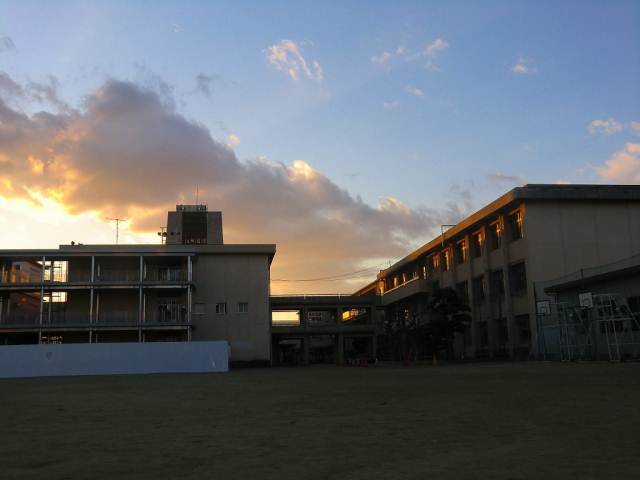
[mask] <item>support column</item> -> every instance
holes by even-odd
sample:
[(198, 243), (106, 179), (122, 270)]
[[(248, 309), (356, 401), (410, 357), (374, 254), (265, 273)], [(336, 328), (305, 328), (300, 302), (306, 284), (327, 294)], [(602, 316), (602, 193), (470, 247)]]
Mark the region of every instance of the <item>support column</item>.
[(138, 318), (138, 343), (142, 342), (142, 333), (143, 311), (143, 291), (144, 269), (144, 262), (143, 257), (144, 256), (140, 255), (139, 260), (139, 295)]
[(303, 356), (302, 361), (305, 366), (309, 365), (310, 345), (310, 335), (305, 335), (302, 340), (302, 342)]
[(44, 304), (43, 306), (44, 298), (44, 291), (45, 271), (45, 267), (46, 257), (44, 256), (42, 257), (41, 280), (40, 299), (39, 320), (38, 343), (40, 344), (42, 340), (42, 334), (43, 316)]
[(335, 360), (336, 364), (341, 365), (344, 363), (344, 338), (342, 334), (338, 333), (335, 336)]
[(377, 359), (377, 335), (375, 331), (372, 337), (372, 343), (371, 356), (373, 361), (376, 361)]
[(508, 355), (512, 360), (515, 356), (515, 338), (516, 334), (515, 330), (513, 310), (513, 304), (511, 295), (510, 278), (510, 261), (509, 246), (511, 242), (511, 229), (502, 216), (503, 228), (503, 239), (502, 246), (504, 267), (503, 268), (503, 277), (505, 297), (505, 318), (508, 336), (507, 345)]
[[(91, 257), (90, 285), (90, 299), (89, 320), (89, 324), (93, 326), (94, 320), (94, 299), (95, 291), (94, 293), (95, 271), (95, 257), (93, 254)], [(89, 343), (94, 343), (93, 329), (90, 326), (89, 333)]]

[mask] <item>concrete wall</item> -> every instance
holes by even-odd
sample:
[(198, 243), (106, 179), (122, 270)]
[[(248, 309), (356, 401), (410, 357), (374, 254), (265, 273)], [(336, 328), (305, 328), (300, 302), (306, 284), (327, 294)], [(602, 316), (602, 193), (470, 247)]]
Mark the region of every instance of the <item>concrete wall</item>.
[(525, 218), (525, 237), (528, 249), (527, 270), (529, 311), (532, 322), (532, 334), (536, 336), (536, 300), (540, 300), (540, 294), (536, 297), (534, 283), (554, 279), (584, 269), (617, 261), (640, 253), (640, 202), (624, 201), (561, 201), (528, 202)]
[(164, 342), (160, 343), (128, 343), (36, 345), (0, 346), (0, 378), (84, 375), (216, 372), (228, 371), (229, 348), (226, 342)]
[[(231, 361), (270, 361), (270, 319), (269, 296), (269, 264), (267, 255), (257, 254), (234, 254), (232, 255), (197, 255), (193, 265), (193, 277), (195, 285), (192, 301), (193, 308), (192, 321), (194, 327), (192, 340), (228, 340), (231, 345)], [(225, 302), (227, 306), (226, 314), (216, 314), (216, 304)], [(238, 313), (238, 302), (248, 302), (248, 313)], [(198, 314), (198, 309), (204, 313)]]
[(596, 202), (590, 201), (574, 202), (564, 201), (533, 202), (527, 205), (527, 213), (525, 217), (525, 235), (529, 251), (528, 273), (533, 281), (549, 280), (578, 270), (613, 262), (640, 253), (640, 202)]

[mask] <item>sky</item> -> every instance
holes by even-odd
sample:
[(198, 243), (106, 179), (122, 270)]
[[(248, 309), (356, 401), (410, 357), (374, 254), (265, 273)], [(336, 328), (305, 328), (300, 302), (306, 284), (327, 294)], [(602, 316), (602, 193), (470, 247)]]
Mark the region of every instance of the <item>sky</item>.
[(128, 218), (121, 226), (121, 243), (156, 243), (168, 209), (179, 203), (194, 203), (196, 194), (213, 210), (223, 210), (226, 243), (277, 243), (278, 252), (272, 267), (273, 293), (350, 293), (374, 278), (377, 272), (437, 235), (442, 224), (453, 224), (513, 187), (527, 183), (640, 183), (640, 3), (636, 1), (483, 1), (313, 2), (299, 1), (126, 2), (4, 1), (0, 5), (0, 248), (53, 248), (65, 242), (113, 243), (116, 229), (106, 217)]

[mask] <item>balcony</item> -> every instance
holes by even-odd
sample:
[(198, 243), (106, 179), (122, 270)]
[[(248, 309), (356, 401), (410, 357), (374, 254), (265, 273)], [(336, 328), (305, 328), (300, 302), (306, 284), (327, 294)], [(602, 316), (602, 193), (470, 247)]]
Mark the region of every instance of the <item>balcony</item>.
[(147, 282), (186, 282), (188, 279), (188, 274), (186, 269), (180, 268), (146, 268), (145, 276), (144, 280)]
[(428, 280), (417, 277), (414, 278), (404, 283), (386, 291), (382, 295), (382, 300), (381, 302), (383, 306), (389, 305), (399, 301), (416, 295), (429, 293), (430, 289), (430, 283)]
[(38, 326), (40, 320), (39, 313), (15, 312), (16, 313), (6, 314), (0, 316), (0, 326), (7, 327), (30, 326)]
[(139, 314), (137, 310), (112, 310), (114, 311), (98, 312), (95, 323), (99, 324), (118, 325), (137, 325), (139, 322)]

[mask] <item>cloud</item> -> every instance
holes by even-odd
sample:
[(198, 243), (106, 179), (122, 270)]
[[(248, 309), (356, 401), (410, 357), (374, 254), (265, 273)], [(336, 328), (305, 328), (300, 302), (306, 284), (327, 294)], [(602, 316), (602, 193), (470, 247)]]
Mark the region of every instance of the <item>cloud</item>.
[(319, 62), (315, 60), (308, 62), (303, 55), (301, 47), (303, 43), (299, 45), (295, 42), (287, 39), (283, 39), (277, 44), (270, 46), (266, 51), (266, 55), (268, 63), (277, 70), (285, 72), (293, 81), (297, 80), (302, 76), (314, 81), (321, 82), (324, 78), (323, 70)]
[(410, 50), (403, 46), (398, 46), (393, 53), (384, 50), (380, 55), (370, 57), (371, 63), (382, 65), (387, 64), (395, 58), (400, 58), (407, 62), (413, 62), (419, 60), (427, 60), (426, 67), (433, 70), (438, 70), (436, 62), (437, 58), (441, 52), (445, 50), (449, 47), (449, 43), (441, 38), (437, 38), (418, 50), (414, 51)]
[(420, 89), (416, 87), (412, 86), (407, 86), (405, 91), (411, 95), (418, 97), (424, 97), (424, 92)]
[(597, 174), (607, 181), (625, 184), (640, 184), (640, 143), (626, 143), (624, 148), (616, 152), (612, 157), (605, 161), (604, 167), (596, 167)]
[(517, 61), (514, 65), (509, 68), (514, 73), (523, 75), (528, 74), (536, 73), (538, 68), (533, 65), (533, 61), (529, 58), (519, 57)]
[(603, 120), (598, 119), (593, 121), (589, 124), (588, 129), (589, 133), (593, 135), (598, 133), (606, 135), (609, 135), (623, 131), (624, 126), (614, 118), (610, 117), (609, 119)]
[(0, 72), (0, 100), (3, 100), (9, 104), (15, 104), (24, 101), (35, 102), (40, 104), (47, 103), (60, 111), (70, 110), (68, 104), (62, 100), (59, 94), (59, 82), (54, 76), (48, 76), (46, 82), (29, 82), (24, 86), (18, 83), (4, 72)]
[(387, 51), (383, 51), (380, 55), (376, 56), (372, 56), (370, 59), (371, 63), (378, 64), (383, 64), (387, 62), (392, 59), (393, 55)]
[[(39, 198), (52, 199), (64, 206), (69, 214), (96, 213), (99, 218), (121, 216), (131, 219), (129, 227), (132, 232), (155, 232), (165, 221), (166, 211), (178, 203), (188, 203), (193, 196), (194, 186), (198, 185), (201, 198), (213, 209), (224, 211), (225, 239), (230, 243), (278, 243), (278, 252), (273, 267), (273, 278), (302, 278), (326, 276), (370, 266), (371, 259), (392, 259), (401, 257), (426, 240), (444, 223), (455, 223), (466, 213), (463, 207), (453, 204), (444, 209), (410, 208), (397, 199), (384, 197), (373, 207), (342, 188), (305, 161), (297, 160), (290, 165), (262, 158), (241, 162), (227, 146), (214, 140), (206, 127), (183, 116), (157, 92), (136, 84), (112, 79), (84, 96), (85, 100), (78, 108), (56, 113), (42, 111), (31, 115), (0, 100), (0, 197), (37, 202)], [(288, 285), (283, 289), (289, 292), (355, 290), (356, 285), (344, 283)]]
[(637, 134), (640, 134), (640, 122), (637, 122), (634, 121), (630, 122), (630, 127), (633, 132)]
[(235, 134), (231, 134), (227, 136), (227, 146), (229, 146), (229, 148), (233, 148), (240, 144), (241, 142), (240, 138), (236, 135)]
[(211, 97), (215, 85), (221, 81), (221, 78), (217, 75), (207, 75), (200, 72), (196, 77), (196, 91), (206, 96), (207, 97)]
[(520, 176), (512, 175), (507, 175), (497, 172), (499, 173), (492, 173), (487, 175), (487, 179), (492, 183), (504, 183), (518, 185), (518, 186), (526, 184), (527, 182), (525, 178)]
[(398, 100), (394, 100), (392, 101), (387, 101), (383, 102), (383, 107), (386, 109), (390, 110), (398, 108), (400, 104)]
[(15, 45), (11, 37), (7, 36), (1, 36), (0, 39), (0, 53), (3, 52), (8, 51), (15, 50)]
[(441, 38), (438, 38), (426, 46), (424, 51), (426, 56), (431, 58), (435, 58), (440, 52), (448, 48), (449, 44)]

